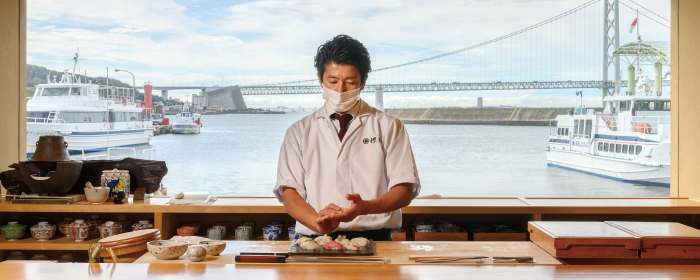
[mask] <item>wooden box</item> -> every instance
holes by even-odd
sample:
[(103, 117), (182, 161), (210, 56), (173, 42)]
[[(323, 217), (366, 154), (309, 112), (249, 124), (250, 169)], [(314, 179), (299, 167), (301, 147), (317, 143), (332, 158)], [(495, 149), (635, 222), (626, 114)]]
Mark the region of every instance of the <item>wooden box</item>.
[(474, 232), (470, 229), (466, 228), (468, 233), (471, 241), (528, 241), (528, 232), (512, 233), (494, 233)]
[(540, 221), (536, 222), (529, 222), (528, 227), (530, 234), (530, 240), (549, 253), (553, 256), (559, 258), (637, 258), (641, 244), (640, 239), (629, 233), (602, 222), (561, 222)]
[(402, 229), (400, 233), (396, 233), (392, 232), (392, 237), (393, 241), (406, 241), (406, 232)]
[(412, 230), (415, 241), (469, 241), (469, 235), (467, 231), (461, 232), (416, 232), (414, 228)]
[(641, 241), (641, 247), (640, 252), (641, 258), (654, 259), (700, 259), (700, 230), (679, 223), (671, 222), (626, 222), (612, 221), (614, 222), (604, 222), (638, 237)]

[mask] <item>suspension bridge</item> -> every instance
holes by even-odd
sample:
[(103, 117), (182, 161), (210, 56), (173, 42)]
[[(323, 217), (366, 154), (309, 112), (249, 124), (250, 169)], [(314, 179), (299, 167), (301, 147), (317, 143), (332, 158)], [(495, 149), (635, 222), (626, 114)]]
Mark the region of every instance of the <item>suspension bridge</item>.
[[(639, 18), (638, 28), (645, 41), (670, 41), (670, 21), (632, 0), (590, 0), (545, 20), (505, 35), (458, 50), (392, 66), (374, 69), (371, 73), (363, 92), (375, 92), (375, 107), (383, 110), (383, 92), (417, 92), (507, 90), (562, 89), (581, 89), (588, 88), (601, 90), (603, 97), (610, 94), (616, 89), (627, 87), (628, 81), (621, 79), (621, 67), (632, 67), (633, 61), (621, 66), (619, 56), (612, 53), (620, 47), (620, 42), (637, 42), (637, 34), (620, 33), (620, 26), (627, 28), (635, 18)], [(269, 78), (262, 79), (249, 77), (244, 80), (233, 80), (222, 84), (231, 86), (238, 85), (243, 95), (306, 94), (318, 94), (322, 92), (314, 73), (307, 80), (273, 81)], [(188, 89), (201, 89), (205, 91), (219, 89), (221, 85), (195, 83), (196, 85), (154, 82), (153, 89), (162, 91)], [(646, 64), (639, 67), (647, 70), (654, 65)], [(669, 80), (662, 80), (663, 86), (670, 86)], [(667, 56), (670, 50), (662, 50)]]

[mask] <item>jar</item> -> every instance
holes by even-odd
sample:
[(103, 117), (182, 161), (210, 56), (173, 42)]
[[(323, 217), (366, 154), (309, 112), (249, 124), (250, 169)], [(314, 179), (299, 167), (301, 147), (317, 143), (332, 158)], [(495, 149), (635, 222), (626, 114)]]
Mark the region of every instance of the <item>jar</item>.
[(110, 192), (114, 190), (120, 190), (124, 191), (127, 202), (130, 194), (130, 176), (128, 170), (120, 170), (116, 169), (110, 170), (104, 170), (101, 177), (101, 186), (110, 189)]
[(76, 242), (80, 242), (85, 240), (89, 235), (89, 230), (90, 228), (88, 224), (84, 222), (85, 221), (81, 219), (77, 219), (77, 220), (69, 225), (70, 235)]
[(146, 229), (153, 229), (154, 227), (154, 225), (147, 220), (140, 220), (139, 223), (136, 223), (132, 225), (132, 230), (134, 231)]
[(115, 223), (112, 221), (107, 221), (107, 222), (99, 226), (99, 231), (101, 239), (102, 238), (106, 238), (111, 236), (120, 234), (121, 232), (122, 226), (119, 224)]
[(47, 221), (42, 221), (37, 224), (31, 227), (30, 230), (33, 237), (37, 239), (37, 241), (47, 241), (54, 236), (56, 230), (56, 226), (51, 225), (46, 222)]
[(131, 227), (133, 223), (133, 221), (129, 220), (127, 216), (121, 215), (123, 216), (118, 216), (116, 221), (115, 224), (120, 224), (122, 233), (128, 232), (131, 231)]
[(64, 234), (69, 238), (71, 237), (70, 234), (69, 225), (76, 220), (73, 218), (64, 218), (64, 220), (58, 223), (57, 226), (59, 231)]
[(99, 215), (91, 215), (91, 218), (86, 221), (84, 221), (88, 224), (89, 228), (89, 234), (95, 236), (100, 235), (100, 233), (98, 227), (104, 223), (106, 221), (99, 219)]
[(18, 240), (24, 236), (26, 230), (26, 226), (18, 223), (19, 222), (9, 222), (7, 225), (0, 227), (0, 232), (7, 240), (8, 241), (14, 241)]

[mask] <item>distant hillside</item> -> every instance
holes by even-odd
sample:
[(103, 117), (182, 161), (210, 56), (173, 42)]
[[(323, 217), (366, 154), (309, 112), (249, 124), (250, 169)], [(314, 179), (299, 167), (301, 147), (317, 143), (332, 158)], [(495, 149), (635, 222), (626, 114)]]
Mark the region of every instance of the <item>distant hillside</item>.
[[(35, 86), (38, 84), (46, 84), (49, 71), (46, 67), (28, 64), (27, 65), (27, 97), (32, 97), (35, 91)], [(92, 77), (78, 74), (77, 76), (81, 78), (81, 82), (91, 80), (93, 84), (107, 85), (107, 77)], [(112, 86), (131, 88), (133, 84), (128, 84), (116, 79), (110, 78), (109, 81), (109, 85)], [(162, 101), (167, 104), (173, 103), (174, 104), (182, 104), (174, 101), (165, 102), (160, 95), (153, 94), (152, 99), (153, 102)], [(63, 71), (51, 70), (51, 79), (56, 75), (58, 80)], [(139, 90), (137, 90), (135, 100), (144, 100), (143, 93)]]

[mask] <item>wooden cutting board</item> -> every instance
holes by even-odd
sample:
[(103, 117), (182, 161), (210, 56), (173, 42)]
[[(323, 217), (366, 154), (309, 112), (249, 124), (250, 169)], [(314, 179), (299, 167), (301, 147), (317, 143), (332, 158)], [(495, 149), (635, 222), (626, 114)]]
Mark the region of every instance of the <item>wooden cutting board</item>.
[(689, 259), (700, 259), (700, 230), (679, 223), (671, 222), (631, 222), (609, 221), (605, 223), (636, 236), (641, 240), (641, 258)]
[(374, 245), (373, 240), (368, 240), (370, 241), (368, 245), (357, 250), (329, 250), (325, 249), (315, 250), (310, 250), (304, 249), (297, 245), (293, 241), (288, 252), (291, 255), (304, 255), (311, 256), (309, 255), (322, 256), (371, 256), (375, 254), (374, 249)]
[(112, 236), (99, 240), (98, 242), (105, 247), (109, 247), (121, 245), (145, 240), (152, 241), (156, 236), (160, 236), (160, 231), (157, 229), (149, 229), (145, 230), (133, 231)]
[(641, 244), (639, 239), (634, 235), (619, 229), (603, 222), (568, 222), (538, 221), (528, 223), (528, 229), (530, 233), (530, 240), (555, 257), (560, 258), (637, 258)]

